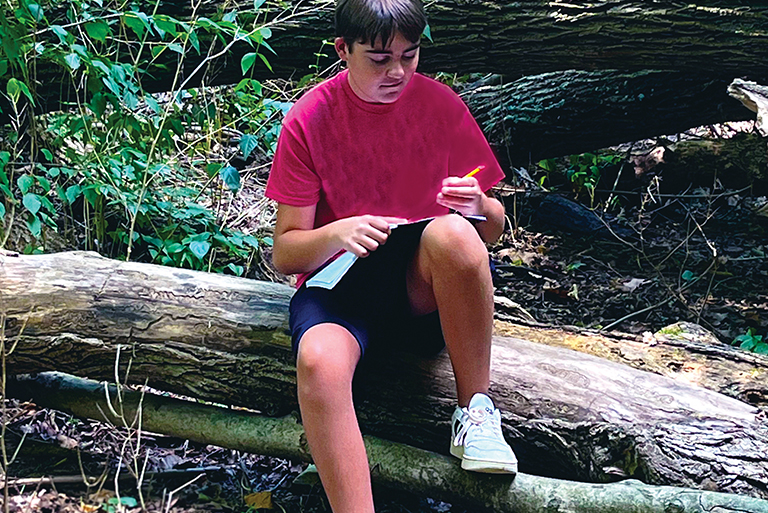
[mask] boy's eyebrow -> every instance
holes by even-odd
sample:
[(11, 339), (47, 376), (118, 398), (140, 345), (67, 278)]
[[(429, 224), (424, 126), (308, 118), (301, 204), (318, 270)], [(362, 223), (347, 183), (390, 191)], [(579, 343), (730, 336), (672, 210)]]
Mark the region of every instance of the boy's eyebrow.
[[(392, 54), (391, 50), (381, 49), (368, 49), (367, 48), (366, 53), (377, 54)], [(417, 43), (406, 49), (403, 53), (406, 53), (414, 50), (420, 47), (420, 43)]]

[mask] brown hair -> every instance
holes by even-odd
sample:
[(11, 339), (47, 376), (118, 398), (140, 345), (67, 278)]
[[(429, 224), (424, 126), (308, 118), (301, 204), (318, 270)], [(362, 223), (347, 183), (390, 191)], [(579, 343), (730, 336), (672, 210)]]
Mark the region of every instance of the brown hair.
[(427, 23), (426, 17), (421, 0), (338, 0), (335, 13), (336, 37), (342, 37), (349, 48), (351, 53), (353, 43), (358, 42), (375, 46), (380, 39), (383, 47), (387, 45), (398, 31), (408, 40), (414, 43), (418, 41)]

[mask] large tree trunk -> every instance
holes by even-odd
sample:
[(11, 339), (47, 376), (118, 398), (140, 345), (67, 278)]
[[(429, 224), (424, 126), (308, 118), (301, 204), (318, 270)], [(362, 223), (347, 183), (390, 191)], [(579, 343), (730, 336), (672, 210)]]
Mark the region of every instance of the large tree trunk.
[[(466, 505), (473, 509), (481, 508), (500, 513), (549, 513), (556, 511), (575, 513), (629, 512), (662, 513), (673, 511), (680, 513), (737, 512), (768, 513), (768, 501), (720, 493), (679, 488), (649, 486), (633, 479), (608, 485), (556, 480), (527, 474), (491, 477), (461, 470), (456, 459), (366, 435), (365, 441), (372, 477), (376, 483)], [(30, 397), (43, 406), (62, 409), (78, 416), (107, 420), (119, 426), (133, 423), (141, 410), (142, 429), (247, 452), (306, 460), (310, 459), (303, 431), (294, 417), (269, 418), (240, 411), (123, 390), (118, 394), (115, 386), (109, 388), (110, 404), (106, 400), (106, 387), (99, 383), (58, 373), (43, 373), (34, 378), (24, 378), (11, 384), (14, 393), (22, 397)], [(120, 413), (116, 416), (109, 412), (119, 407)]]
[[(540, 1), (491, 3), (441, 0), (429, 6), (434, 43), (425, 42), (420, 65), (420, 71), (458, 73), (485, 72), (503, 75), (506, 80), (529, 75), (505, 85), (473, 88), (463, 93), (504, 165), (519, 165), (544, 158), (581, 152), (638, 139), (673, 133), (696, 126), (751, 118), (749, 112), (724, 92), (732, 79), (741, 75), (768, 82), (768, 37), (762, 27), (768, 27), (768, 6), (746, 7), (737, 2), (719, 3), (716, 9), (705, 2), (683, 5), (673, 2), (601, 2), (578, 6)], [(325, 48), (330, 58), (315, 57), (325, 39), (332, 35), (331, 3), (300, 2), (291, 20), (275, 27), (270, 42), (278, 55), (268, 54), (274, 73), (259, 64), (252, 73), (257, 78), (298, 77), (311, 72), (309, 66), (325, 67), (335, 61), (335, 51)], [(203, 57), (187, 51), (181, 75), (175, 78), (176, 62), (161, 62), (163, 58), (178, 59), (174, 52), (161, 53), (157, 67), (141, 79), (147, 92), (170, 90), (174, 78), (192, 88), (201, 84), (202, 71), (209, 70), (206, 85), (237, 83), (241, 78), (240, 57), (254, 49), (243, 44), (191, 77)], [(51, 63), (38, 63), (39, 82), (47, 85), (37, 90), (41, 110), (56, 108), (81, 88), (72, 83), (69, 73)], [(188, 2), (164, 2), (160, 10), (181, 18), (190, 16)], [(573, 71), (532, 76), (537, 73), (569, 69), (592, 69), (605, 68), (625, 71)], [(201, 15), (211, 15), (217, 4), (204, 4)]]
[[(434, 42), (425, 41), (420, 66), (424, 72), (471, 73), (497, 73), (513, 80), (522, 76), (572, 69), (663, 70), (684, 72), (729, 81), (737, 76), (764, 82), (768, 80), (768, 7), (738, 1), (681, 3), (670, 1), (604, 1), (585, 3), (560, 3), (543, 0), (486, 2), (476, 1), (438, 0), (427, 7)], [(335, 52), (321, 43), (333, 36), (332, 3), (315, 0), (294, 2), (292, 11), (273, 8), (275, 15), (293, 12), (286, 22), (275, 25), (269, 43), (278, 54), (267, 53), (273, 72), (260, 64), (252, 69), (253, 76), (258, 79), (300, 77), (311, 72), (317, 64), (322, 70), (336, 60)], [(241, 79), (240, 58), (254, 49), (244, 43), (234, 46), (232, 55), (213, 63), (206, 81), (207, 85), (236, 83)], [(142, 84), (149, 91), (167, 91), (171, 85), (178, 55), (166, 51), (156, 63), (162, 66), (143, 78)], [(40, 92), (42, 105), (58, 102), (61, 88), (52, 83), (64, 83), (64, 89), (75, 90), (63, 74), (40, 63), (38, 70), (39, 81), (47, 86)], [(161, 3), (158, 11), (183, 19), (190, 17), (188, 0), (175, 0)], [(187, 79), (203, 58), (190, 51), (185, 56), (182, 78)], [(197, 15), (214, 16), (219, 3), (203, 3)], [(199, 73), (188, 82), (188, 87), (198, 87), (203, 73)], [(242, 12), (252, 8), (252, 2), (242, 1)], [(327, 56), (318, 58), (316, 53), (323, 51)], [(229, 2), (227, 10), (238, 7)]]
[(727, 94), (729, 81), (676, 72), (646, 71), (631, 73), (612, 71), (586, 72), (581, 70), (522, 77), (512, 83), (485, 85), (478, 83), (461, 92), (463, 97), (503, 164), (523, 165), (545, 158), (579, 153), (622, 143), (681, 132), (692, 127), (728, 121), (753, 119), (755, 115)]
[[(251, 407), (273, 416), (296, 410), (293, 365), (285, 330), (290, 289), (278, 285), (143, 264), (112, 261), (88, 252), (50, 255), (3, 257), (0, 263), (0, 306), (8, 320), (7, 335), (18, 343), (8, 362), (12, 373), (60, 370), (97, 379), (112, 379), (116, 353), (123, 373), (130, 359), (130, 380), (209, 400)], [(650, 483), (682, 485), (768, 497), (768, 427), (756, 408), (715, 392), (580, 353), (510, 338), (496, 338), (493, 353), (492, 393), (504, 412), (504, 431), (521, 458), (521, 471), (555, 477), (602, 482), (633, 476)], [(364, 432), (435, 451), (445, 452), (449, 435), (448, 421), (455, 403), (451, 366), (446, 354), (429, 359), (398, 353), (370, 368), (356, 390), (360, 421)], [(766, 360), (750, 355), (750, 359), (736, 360), (727, 367), (741, 373), (731, 388), (765, 387), (755, 376), (768, 367)]]

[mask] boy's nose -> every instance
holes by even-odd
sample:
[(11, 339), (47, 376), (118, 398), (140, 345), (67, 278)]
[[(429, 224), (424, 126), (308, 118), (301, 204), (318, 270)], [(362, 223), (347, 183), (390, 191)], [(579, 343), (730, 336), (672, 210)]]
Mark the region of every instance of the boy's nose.
[(389, 67), (388, 72), (389, 77), (398, 79), (404, 76), (404, 69), (402, 65), (399, 61), (395, 61), (393, 65)]

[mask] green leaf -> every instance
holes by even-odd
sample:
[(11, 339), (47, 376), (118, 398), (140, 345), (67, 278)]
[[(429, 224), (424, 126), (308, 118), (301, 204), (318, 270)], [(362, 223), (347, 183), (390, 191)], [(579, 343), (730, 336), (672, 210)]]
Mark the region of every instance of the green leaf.
[[(755, 347), (753, 352), (757, 354), (761, 354), (768, 355), (768, 343), (760, 343)], [(2, 206), (1, 202), (0, 206)]]
[(42, 176), (38, 176), (37, 179), (39, 185), (41, 186), (45, 193), (48, 193), (51, 189), (51, 185), (47, 178), (46, 178)]
[(243, 158), (247, 159), (251, 153), (258, 145), (258, 140), (256, 136), (249, 134), (245, 134), (240, 138), (239, 146), (243, 154)]
[(141, 39), (143, 37), (145, 30), (150, 29), (147, 21), (142, 18), (140, 18), (138, 13), (132, 12), (128, 12), (123, 17), (123, 22)]
[(745, 341), (741, 343), (739, 347), (742, 349), (749, 351), (753, 350), (757, 345), (759, 343), (751, 337), (750, 339)]
[(39, 198), (37, 194), (27, 193), (22, 197), (22, 202), (26, 209), (34, 215), (38, 213), (42, 205), (42, 203)]
[(682, 274), (681, 278), (685, 281), (689, 281), (694, 280), (695, 276), (693, 272), (689, 270), (685, 270)]
[(102, 42), (106, 42), (107, 35), (110, 35), (110, 30), (109, 26), (104, 20), (99, 20), (94, 22), (86, 23), (85, 26), (86, 31), (90, 37), (97, 40)]
[(124, 506), (128, 507), (129, 508), (133, 508), (137, 507), (138, 503), (136, 499), (132, 497), (121, 497), (120, 499), (120, 503)]
[(227, 166), (220, 171), (220, 175), (224, 183), (227, 188), (234, 192), (238, 191), (240, 187), (240, 177), (239, 173), (237, 169), (231, 166)]
[(180, 44), (176, 43), (171, 43), (168, 45), (168, 49), (175, 52), (179, 54), (183, 54), (184, 53), (184, 49), (183, 48)]
[(39, 4), (29, 3), (27, 6), (34, 19), (38, 23), (42, 21), (44, 16), (44, 12), (42, 8)]
[(242, 276), (245, 270), (246, 269), (242, 266), (236, 265), (233, 263), (229, 263), (226, 268), (230, 269), (236, 276)]
[(42, 224), (40, 220), (37, 216), (31, 215), (31, 220), (27, 220), (27, 225), (29, 229), (32, 234), (36, 239), (40, 237), (41, 232), (42, 228)]
[(1, 200), (0, 203), (0, 224), (4, 224), (2, 222), (2, 220), (6, 213), (6, 210), (3, 202)]
[(8, 69), (8, 61), (6, 60), (0, 60), (0, 76), (4, 76)]
[(241, 64), (242, 74), (245, 75), (255, 62), (256, 57), (258, 53), (253, 52), (247, 53), (243, 56), (241, 60)]
[(219, 163), (208, 163), (206, 166), (206, 171), (207, 175), (211, 178), (220, 172), (223, 167), (223, 164)]
[(268, 39), (272, 36), (272, 32), (270, 28), (268, 27), (262, 27), (259, 31), (259, 32), (264, 39)]
[(154, 22), (157, 28), (158, 28), (164, 32), (169, 34), (174, 37), (178, 36), (177, 22), (172, 18), (168, 16), (164, 15), (159, 15), (154, 17)]
[(233, 10), (223, 16), (222, 21), (230, 23), (235, 23), (237, 18), (237, 11)]
[(203, 259), (208, 252), (211, 246), (210, 242), (204, 241), (194, 241), (189, 244), (189, 247), (193, 254), (199, 259)]
[(73, 70), (77, 70), (81, 64), (81, 60), (80, 56), (76, 53), (71, 53), (65, 56), (65, 61), (68, 66)]
[(69, 32), (62, 27), (58, 25), (51, 25), (50, 28), (53, 33), (58, 37), (61, 44), (67, 44), (67, 37), (69, 36)]
[(18, 103), (19, 97), (20, 99), (21, 89), (20, 84), (22, 83), (15, 78), (10, 78), (6, 86), (6, 90), (8, 95), (11, 99), (14, 104)]
[(427, 38), (430, 42), (434, 42), (431, 33), (431, 29), (429, 24), (427, 24), (424, 29), (422, 35)]
[(29, 190), (34, 184), (35, 182), (34, 178), (29, 175), (22, 175), (17, 179), (17, 184), (22, 194), (26, 194)]
[(254, 10), (258, 10), (265, 2), (265, 0), (254, 0), (253, 6), (254, 4)]
[(199, 55), (200, 51), (200, 45), (198, 37), (194, 31), (190, 31), (189, 33), (188, 31), (188, 39), (190, 43)]
[(270, 71), (271, 72), (273, 72), (273, 70), (270, 64), (267, 59), (263, 54), (259, 53), (258, 55)]

